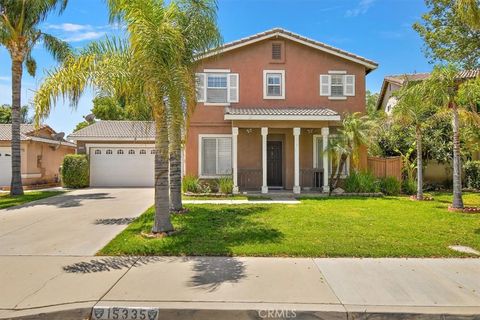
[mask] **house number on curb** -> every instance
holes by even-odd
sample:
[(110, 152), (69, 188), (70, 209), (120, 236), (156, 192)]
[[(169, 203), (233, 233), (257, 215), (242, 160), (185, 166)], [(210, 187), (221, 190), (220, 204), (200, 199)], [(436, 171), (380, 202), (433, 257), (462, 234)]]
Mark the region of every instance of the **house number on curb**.
[(94, 307), (92, 311), (92, 319), (95, 320), (158, 320), (159, 314), (159, 308), (148, 308), (126, 307)]

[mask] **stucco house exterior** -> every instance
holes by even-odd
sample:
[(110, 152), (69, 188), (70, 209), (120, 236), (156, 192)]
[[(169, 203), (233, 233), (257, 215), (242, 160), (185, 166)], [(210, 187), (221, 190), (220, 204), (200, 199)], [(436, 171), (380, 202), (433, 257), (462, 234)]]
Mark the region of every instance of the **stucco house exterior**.
[[(324, 151), (329, 138), (335, 135), (343, 114), (366, 111), (365, 76), (378, 67), (376, 62), (281, 29), (273, 29), (221, 46), (199, 57), (197, 73), (197, 105), (189, 120), (189, 126), (183, 154), (183, 174), (197, 176), (202, 179), (216, 179), (223, 176), (233, 176), (234, 192), (250, 190), (266, 193), (273, 189), (286, 189), (298, 193), (302, 190), (328, 191), (328, 178), (334, 165)], [(127, 121), (99, 121), (68, 136), (77, 143), (79, 153), (90, 154), (90, 177), (92, 186), (153, 186), (155, 132), (151, 122)], [(367, 153), (363, 150), (360, 160), (360, 166), (366, 169)], [(348, 166), (342, 174), (349, 174)]]
[[(22, 183), (25, 185), (49, 184), (59, 182), (60, 176), (59, 170), (65, 155), (75, 153), (76, 145), (63, 139), (55, 138), (56, 133), (49, 125), (44, 125), (37, 128), (32, 124), (22, 124), (20, 129), (21, 133), (21, 163)], [(0, 124), (0, 187), (9, 187), (11, 182), (11, 124)]]

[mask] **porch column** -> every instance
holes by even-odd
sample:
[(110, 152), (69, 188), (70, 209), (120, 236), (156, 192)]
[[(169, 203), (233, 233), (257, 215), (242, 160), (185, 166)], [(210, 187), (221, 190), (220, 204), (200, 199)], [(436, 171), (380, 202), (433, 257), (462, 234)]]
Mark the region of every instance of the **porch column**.
[(232, 127), (232, 165), (233, 185), (233, 194), (237, 194), (239, 193), (238, 180), (238, 174), (237, 157), (238, 135), (239, 131), (238, 127)]
[(328, 146), (329, 138), (329, 128), (324, 126), (321, 130), (323, 141), (323, 192), (328, 192), (330, 191), (329, 182), (329, 159), (327, 150)]
[(267, 127), (263, 127), (261, 128), (262, 142), (262, 187), (261, 192), (264, 193), (268, 193), (267, 178), (267, 141), (268, 129)]
[(301, 188), (299, 184), (299, 138), (301, 129), (299, 128), (293, 128), (294, 142), (294, 183), (293, 192), (297, 194), (299, 194), (301, 190)]

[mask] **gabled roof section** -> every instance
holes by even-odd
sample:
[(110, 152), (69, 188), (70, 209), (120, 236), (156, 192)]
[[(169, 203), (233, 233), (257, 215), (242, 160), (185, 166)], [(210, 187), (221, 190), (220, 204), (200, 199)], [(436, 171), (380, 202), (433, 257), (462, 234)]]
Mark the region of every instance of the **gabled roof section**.
[(253, 43), (273, 38), (281, 37), (331, 54), (363, 65), (366, 67), (368, 73), (378, 67), (378, 63), (360, 56), (354, 54), (326, 44), (300, 35), (281, 28), (275, 28), (260, 33), (225, 44), (217, 48), (211, 50), (199, 56), (199, 60), (206, 58), (222, 53), (230, 51)]
[[(57, 132), (47, 125), (41, 125), (37, 127), (33, 124), (21, 124), (20, 129), (20, 141), (33, 141), (46, 143), (53, 144), (60, 144), (74, 147), (76, 145), (63, 139), (62, 140), (58, 140), (53, 137)], [(12, 135), (11, 136), (12, 124), (0, 124), (0, 141), (11, 141)], [(39, 134), (39, 132), (43, 130), (46, 129), (51, 133), (46, 135), (44, 134)]]
[(121, 140), (130, 141), (151, 141), (155, 140), (155, 127), (153, 121), (98, 121), (69, 135), (68, 138), (74, 140), (90, 141), (95, 140), (102, 141), (117, 141)]
[[(393, 75), (385, 76), (380, 92), (379, 98), (377, 102), (377, 111), (380, 107), (383, 99), (385, 95), (386, 89), (388, 84), (391, 83), (401, 86), (406, 82), (410, 82), (421, 81), (425, 80), (429, 78), (431, 73), (414, 73), (410, 74)], [(469, 70), (463, 70), (458, 72), (457, 79), (460, 80), (466, 80), (475, 78), (480, 76), (480, 69), (471, 69)]]

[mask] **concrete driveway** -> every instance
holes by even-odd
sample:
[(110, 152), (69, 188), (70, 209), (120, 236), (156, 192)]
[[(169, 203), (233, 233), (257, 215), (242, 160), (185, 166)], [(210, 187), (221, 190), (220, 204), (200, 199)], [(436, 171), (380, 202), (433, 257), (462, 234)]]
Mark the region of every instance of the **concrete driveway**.
[(87, 189), (73, 191), (65, 194), (29, 203), (21, 206), (0, 210), (0, 255), (93, 255), (127, 226), (130, 221), (142, 213), (153, 204), (153, 189), (147, 188), (109, 188), (107, 189)]

